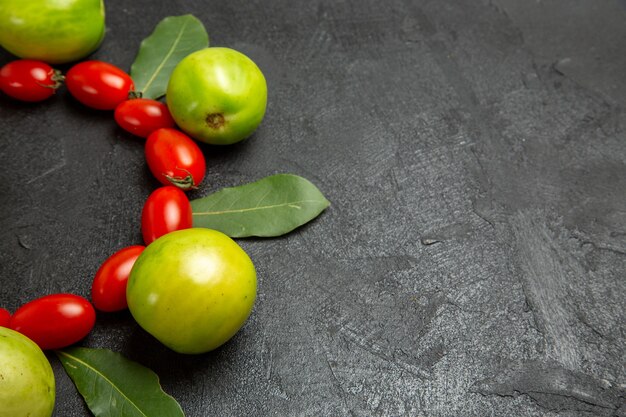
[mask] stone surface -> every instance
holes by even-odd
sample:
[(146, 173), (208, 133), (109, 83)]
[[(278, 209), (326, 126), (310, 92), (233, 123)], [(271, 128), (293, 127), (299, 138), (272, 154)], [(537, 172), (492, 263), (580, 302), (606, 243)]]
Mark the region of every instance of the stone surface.
[[(129, 68), (140, 42), (163, 16), (193, 13), (205, 23), (214, 46), (229, 46), (248, 54), (266, 74), (269, 91), (268, 115), (255, 135), (244, 143), (226, 148), (203, 147), (207, 158), (207, 179), (192, 197), (280, 172), (296, 173), (313, 181), (333, 204), (318, 220), (283, 238), (240, 240), (259, 270), (259, 297), (250, 321), (230, 343), (209, 355), (183, 356), (172, 353), (141, 330), (127, 313), (100, 315), (95, 329), (81, 345), (113, 349), (153, 369), (189, 416), (625, 416), (626, 370), (626, 110), (626, 3), (622, 0), (456, 1), (216, 1), (184, 0), (167, 2), (107, 0), (107, 37), (93, 57)], [(0, 305), (13, 310), (26, 301), (48, 293), (67, 292), (88, 296), (93, 277), (102, 260), (123, 246), (140, 243), (139, 218), (143, 201), (157, 185), (144, 164), (142, 142), (117, 128), (110, 113), (84, 109), (63, 90), (45, 104), (25, 105), (0, 97), (3, 138), (0, 142)], [(57, 360), (50, 357), (57, 377), (57, 417), (86, 416), (90, 414)], [(12, 59), (2, 52), (2, 64)]]

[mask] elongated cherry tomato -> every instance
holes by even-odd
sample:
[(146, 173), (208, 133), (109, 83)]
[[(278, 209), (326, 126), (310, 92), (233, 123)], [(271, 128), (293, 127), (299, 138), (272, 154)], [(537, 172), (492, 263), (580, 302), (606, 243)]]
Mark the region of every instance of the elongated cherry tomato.
[(174, 185), (184, 190), (195, 188), (203, 180), (206, 169), (206, 164), (204, 156), (201, 150), (193, 140), (183, 133), (174, 129), (165, 128), (157, 130), (148, 137), (145, 146), (145, 154), (148, 165), (154, 176), (164, 185)]
[(137, 245), (124, 248), (111, 255), (101, 266), (97, 272), (92, 287), (92, 301), (96, 309), (106, 312), (111, 312), (123, 310), (127, 308), (126, 293), (126, 288), (129, 275), (135, 261), (145, 248), (144, 246)]
[(4, 65), (0, 70), (0, 89), (6, 94), (18, 100), (30, 102), (36, 102), (44, 100), (52, 96), (60, 86), (63, 77), (59, 71), (54, 69), (44, 62), (31, 60), (17, 60)]
[(91, 330), (95, 323), (95, 311), (89, 301), (82, 297), (71, 294), (53, 294), (36, 299), (21, 306), (12, 316), (9, 324), (10, 328), (23, 334), (35, 342), (42, 350), (49, 349), (59, 349), (73, 344), (85, 337)]
[(9, 311), (3, 308), (0, 308), (0, 327), (8, 327), (10, 321), (11, 315)]
[(116, 107), (114, 117), (119, 126), (130, 133), (138, 136), (146, 138), (154, 131), (161, 128), (171, 128), (176, 125), (166, 105), (165, 104), (155, 100), (139, 98), (124, 101)]
[(80, 102), (85, 105), (96, 109), (105, 110), (113, 110), (122, 102), (127, 100), (129, 92), (134, 89), (134, 84), (130, 76), (119, 68), (111, 64), (100, 61), (92, 60), (82, 62), (72, 67), (66, 74), (66, 85), (71, 94)]
[(166, 186), (157, 189), (147, 199), (143, 207), (141, 225), (144, 242), (148, 245), (159, 237), (173, 231), (185, 229), (192, 227), (192, 210), (188, 199), (184, 192), (178, 188), (173, 186)]

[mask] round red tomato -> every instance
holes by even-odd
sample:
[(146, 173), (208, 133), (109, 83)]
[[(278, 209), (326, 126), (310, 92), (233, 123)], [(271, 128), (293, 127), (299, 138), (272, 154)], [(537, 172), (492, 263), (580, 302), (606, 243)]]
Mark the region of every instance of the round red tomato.
[(176, 125), (166, 105), (165, 104), (155, 100), (139, 98), (124, 101), (116, 107), (114, 117), (119, 126), (130, 133), (145, 138), (154, 131), (160, 128), (170, 128)]
[(3, 308), (0, 308), (0, 327), (8, 327), (9, 325), (11, 315), (9, 311)]
[(32, 60), (17, 60), (4, 65), (0, 70), (0, 89), (6, 94), (18, 100), (30, 102), (35, 102), (44, 100), (52, 96), (60, 85), (63, 77), (59, 71), (54, 69), (44, 62)]
[(122, 102), (127, 100), (129, 92), (134, 89), (134, 84), (130, 76), (119, 68), (111, 64), (100, 61), (92, 60), (82, 62), (72, 67), (66, 75), (66, 85), (71, 94), (79, 101), (85, 105), (96, 109), (105, 110), (113, 110)]
[(154, 131), (148, 138), (145, 147), (145, 154), (148, 165), (154, 176), (164, 185), (174, 185), (184, 190), (195, 188), (200, 184), (204, 177), (206, 169), (206, 164), (204, 156), (200, 148), (193, 140), (183, 133), (175, 129), (165, 128)]
[(85, 298), (71, 294), (53, 294), (36, 299), (21, 306), (12, 316), (9, 324), (10, 328), (23, 334), (35, 342), (42, 350), (49, 349), (59, 349), (75, 343), (85, 337), (94, 326), (96, 317), (94, 308)]
[(145, 248), (144, 246), (136, 245), (121, 249), (105, 260), (97, 272), (92, 287), (92, 301), (96, 309), (106, 312), (111, 312), (123, 310), (127, 308), (126, 295), (126, 288), (129, 275), (135, 261)]
[(147, 245), (161, 236), (173, 231), (185, 229), (192, 227), (192, 210), (191, 205), (185, 193), (178, 188), (173, 186), (166, 186), (157, 189), (149, 196), (145, 203), (142, 212), (141, 227), (144, 241)]

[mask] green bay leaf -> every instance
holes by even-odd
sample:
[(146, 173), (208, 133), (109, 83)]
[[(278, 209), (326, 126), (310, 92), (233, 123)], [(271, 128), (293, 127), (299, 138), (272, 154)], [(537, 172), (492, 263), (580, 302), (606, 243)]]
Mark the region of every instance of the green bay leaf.
[(232, 237), (248, 237), (252, 236), (265, 237), (279, 236), (287, 233), (317, 217), (330, 203), (312, 183), (305, 179), (296, 175), (288, 174), (276, 174), (246, 185), (224, 189), (208, 196), (191, 201), (194, 227), (203, 227), (218, 230)]
[(60, 350), (55, 352), (70, 377), (95, 417), (185, 417), (181, 407), (173, 398), (162, 391), (156, 374), (149, 369), (137, 363), (124, 358), (121, 354), (105, 349), (94, 349), (73, 347)]
[(208, 35), (202, 23), (192, 15), (185, 15), (181, 16), (171, 16), (164, 19), (156, 26), (154, 32), (142, 42), (135, 61), (132, 65), (130, 74), (135, 84), (135, 90), (142, 93), (143, 98), (157, 99), (165, 94), (170, 76), (175, 66), (185, 57), (191, 53), (208, 47), (209, 43)]

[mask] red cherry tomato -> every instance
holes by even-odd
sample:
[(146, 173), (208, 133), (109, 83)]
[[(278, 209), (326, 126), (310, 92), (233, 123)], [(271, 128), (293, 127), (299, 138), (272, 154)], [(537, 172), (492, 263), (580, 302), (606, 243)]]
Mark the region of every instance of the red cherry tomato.
[(173, 186), (166, 186), (157, 189), (149, 196), (144, 205), (142, 213), (141, 225), (144, 242), (148, 245), (159, 237), (173, 231), (185, 229), (192, 227), (192, 210), (188, 199), (184, 192), (178, 188)]
[(134, 84), (130, 76), (119, 68), (111, 64), (100, 61), (91, 60), (82, 62), (72, 67), (66, 74), (66, 85), (71, 94), (80, 102), (85, 105), (96, 109), (105, 110), (112, 110), (123, 101), (127, 100), (129, 92), (134, 89)]
[(148, 138), (145, 147), (145, 154), (148, 165), (154, 176), (164, 185), (174, 185), (184, 190), (195, 188), (205, 178), (206, 164), (204, 156), (201, 150), (193, 140), (183, 133), (174, 129), (165, 128), (154, 131)]
[(6, 94), (16, 99), (29, 102), (35, 102), (45, 100), (54, 94), (56, 90), (61, 84), (63, 77), (59, 71), (54, 69), (47, 64), (43, 62), (32, 60), (17, 60), (4, 65), (0, 70), (0, 89)]
[(137, 245), (138, 246), (131, 246), (121, 249), (105, 260), (97, 272), (92, 287), (92, 301), (96, 309), (106, 312), (111, 312), (123, 310), (127, 308), (126, 293), (126, 288), (129, 275), (134, 263), (145, 247)]
[(3, 308), (0, 308), (0, 327), (9, 327), (9, 323), (10, 321), (11, 315), (9, 311)]
[(114, 117), (119, 126), (130, 133), (138, 136), (146, 138), (154, 131), (160, 128), (170, 128), (176, 125), (166, 105), (158, 101), (149, 99), (141, 99), (135, 99), (127, 100), (121, 103), (116, 107)]
[(21, 306), (12, 316), (10, 322), (10, 328), (23, 334), (35, 342), (42, 350), (49, 349), (58, 349), (71, 345), (85, 337), (91, 330), (95, 323), (95, 311), (89, 301), (82, 297), (71, 294), (53, 294), (36, 299)]

